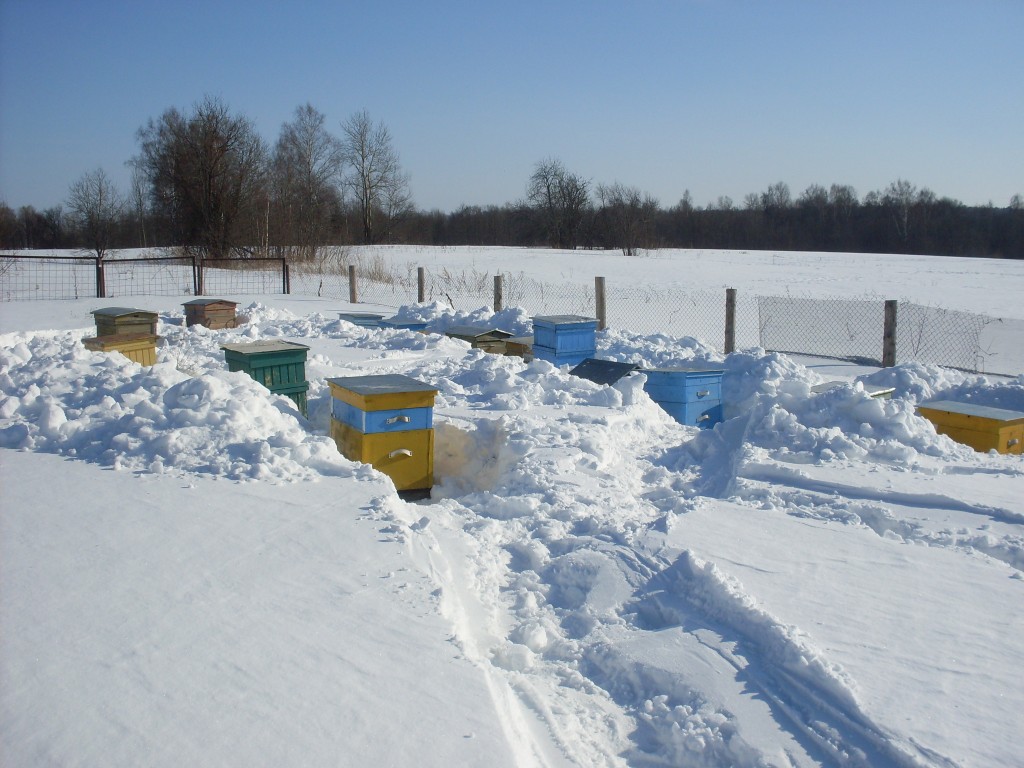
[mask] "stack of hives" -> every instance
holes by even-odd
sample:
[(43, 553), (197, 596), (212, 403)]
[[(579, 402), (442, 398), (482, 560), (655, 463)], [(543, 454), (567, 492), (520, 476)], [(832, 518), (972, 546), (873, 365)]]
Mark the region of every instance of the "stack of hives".
[(157, 313), (133, 308), (117, 307), (109, 307), (92, 311), (97, 327), (96, 337), (83, 338), (83, 345), (89, 350), (107, 352), (118, 351), (133, 361), (143, 365), (152, 365), (156, 363), (156, 345), (160, 338), (156, 333), (158, 317)]
[(433, 406), (437, 388), (400, 374), (386, 374), (334, 378), (328, 379), (332, 398), (331, 434), (342, 454), (351, 460), (369, 464), (390, 477), (398, 491), (406, 495), (427, 495), (433, 484), (433, 459), (434, 449)]
[(576, 365), (588, 358), (594, 358), (596, 351), (596, 339), (597, 319), (574, 315), (554, 315), (533, 317), (534, 335), (532, 354), (535, 359), (541, 359), (559, 365)]

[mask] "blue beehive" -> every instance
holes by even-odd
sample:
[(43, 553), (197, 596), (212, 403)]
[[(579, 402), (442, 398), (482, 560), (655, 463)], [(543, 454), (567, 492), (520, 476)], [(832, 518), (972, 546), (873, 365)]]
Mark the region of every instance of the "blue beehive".
[(574, 315), (554, 315), (533, 317), (534, 334), (533, 353), (534, 359), (543, 359), (558, 365), (577, 365), (587, 359), (595, 357), (597, 319)]
[(685, 425), (709, 428), (722, 421), (721, 386), (724, 369), (694, 365), (644, 370), (647, 380), (644, 388), (651, 398), (656, 402), (678, 422)]

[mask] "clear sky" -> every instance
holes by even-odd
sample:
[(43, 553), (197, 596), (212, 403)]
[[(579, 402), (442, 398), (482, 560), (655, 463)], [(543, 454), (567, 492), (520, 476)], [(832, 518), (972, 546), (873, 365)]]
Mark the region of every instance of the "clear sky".
[(783, 180), (796, 198), (809, 184), (851, 184), (861, 197), (900, 178), (969, 204), (1007, 205), (1012, 194), (1024, 194), (1024, 0), (595, 0), (413, 1), (279, 0), (0, 0), (0, 201), (42, 209), (64, 202), (69, 185), (86, 172), (101, 167), (126, 190), (125, 162), (138, 152), (136, 130), (172, 106), (187, 112), (207, 94), (220, 98), (233, 113), (247, 115), (270, 145), (298, 106), (308, 102), (324, 114), (333, 133), (353, 113), (364, 108), (390, 128), (418, 208), (452, 210), (462, 205), (503, 204), (521, 198), (535, 163), (551, 156), (594, 184), (621, 182), (652, 194), (667, 208), (689, 190), (698, 206), (727, 195), (740, 205), (745, 195)]

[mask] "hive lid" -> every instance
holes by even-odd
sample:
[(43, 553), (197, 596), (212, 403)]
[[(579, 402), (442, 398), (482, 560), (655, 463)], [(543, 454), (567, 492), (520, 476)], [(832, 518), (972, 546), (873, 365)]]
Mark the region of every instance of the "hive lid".
[(426, 384), (415, 379), (401, 374), (383, 374), (360, 376), (328, 378), (328, 383), (351, 391), (364, 397), (386, 394), (418, 392), (425, 392), (438, 393), (437, 387)]
[(135, 308), (119, 307), (108, 307), (94, 310), (90, 313), (95, 316), (116, 317), (120, 317), (137, 314), (155, 318), (158, 313), (150, 311)]
[(639, 369), (639, 365), (614, 361), (588, 358), (571, 370), (571, 374), (597, 383), (610, 385)]
[(724, 374), (724, 368), (710, 363), (681, 363), (676, 365), (653, 368), (646, 368), (640, 369), (644, 372), (691, 373)]
[(587, 323), (596, 323), (597, 319), (595, 318), (577, 315), (550, 315), (546, 316), (536, 316), (532, 318), (534, 323), (538, 322), (555, 325), (564, 324)]
[(919, 403), (917, 408), (950, 412), (997, 421), (1006, 422), (1024, 421), (1024, 411), (1018, 411), (971, 403), (943, 400)]
[(308, 346), (292, 342), (280, 340), (259, 340), (254, 342), (242, 343), (233, 343), (221, 345), (221, 349), (243, 354), (262, 353), (285, 351), (308, 350)]
[(446, 333), (450, 336), (467, 337), (477, 339), (485, 336), (489, 336), (500, 339), (512, 338), (513, 334), (504, 330), (482, 326), (466, 325), (456, 325), (450, 327)]
[(223, 304), (233, 306), (231, 307), (237, 306), (237, 302), (222, 299), (208, 298), (197, 298), (183, 303), (183, 306), (208, 306), (216, 304)]

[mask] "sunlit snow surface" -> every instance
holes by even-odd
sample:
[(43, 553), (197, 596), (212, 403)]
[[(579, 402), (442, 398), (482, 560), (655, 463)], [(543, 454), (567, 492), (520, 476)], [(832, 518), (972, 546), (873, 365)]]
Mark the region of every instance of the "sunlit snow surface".
[[(1019, 761), (1024, 659), (1024, 464), (1021, 457), (977, 453), (942, 436), (914, 412), (917, 402), (944, 397), (1024, 411), (1024, 377), (994, 379), (911, 364), (845, 377), (849, 385), (818, 395), (810, 387), (837, 374), (754, 349), (723, 358), (702, 340), (610, 332), (598, 336), (598, 356), (653, 365), (694, 360), (724, 363), (728, 420), (704, 432), (675, 424), (643, 391), (641, 373), (604, 388), (550, 365), (485, 354), (441, 335), (359, 328), (336, 318), (348, 304), (281, 297), (242, 300), (249, 323), (236, 330), (185, 329), (179, 299), (133, 297), (133, 304), (161, 311), (159, 363), (150, 369), (82, 347), (97, 300), (3, 305), (0, 341), (0, 469), (4, 486), (0, 535), (0, 763), (7, 765), (481, 765), (512, 766), (1011, 765)], [(402, 503), (384, 476), (340, 456), (329, 438), (327, 377), (396, 371), (436, 385), (436, 486), (428, 502)], [(309, 345), (309, 419), (241, 373), (226, 373), (221, 343), (280, 337)], [(406, 309), (440, 331), (455, 323), (491, 320), (489, 310), (457, 315), (436, 304)], [(517, 334), (529, 332), (529, 316), (512, 308), (492, 321)], [(893, 400), (872, 400), (861, 384), (895, 386)]]

